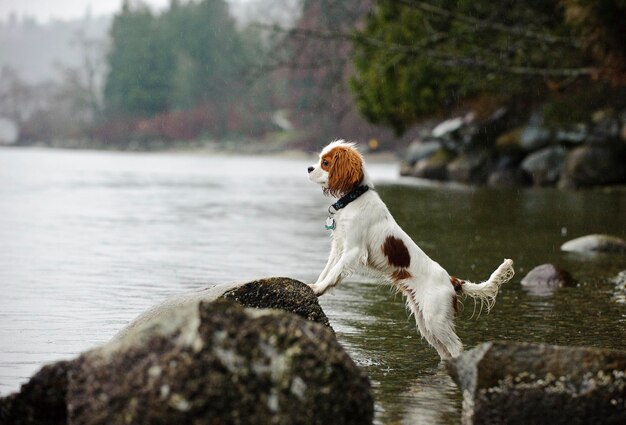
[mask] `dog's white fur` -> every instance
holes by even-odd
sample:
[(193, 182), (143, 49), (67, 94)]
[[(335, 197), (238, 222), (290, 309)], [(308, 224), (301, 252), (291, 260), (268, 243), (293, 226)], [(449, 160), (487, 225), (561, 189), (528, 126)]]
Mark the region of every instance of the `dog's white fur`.
[[(437, 351), (442, 359), (455, 357), (462, 352), (463, 346), (454, 329), (457, 295), (468, 295), (485, 304), (489, 310), (493, 305), (500, 286), (511, 279), (514, 273), (512, 260), (506, 259), (484, 283), (476, 284), (451, 277), (441, 266), (426, 255), (397, 224), (375, 190), (369, 190), (334, 215), (336, 227), (332, 233), (332, 241), (330, 255), (326, 266), (315, 283), (309, 286), (319, 295), (336, 286), (347, 276), (357, 271), (361, 271), (381, 276), (405, 296), (409, 310), (414, 315), (420, 333)], [(325, 192), (337, 197), (344, 195), (360, 185), (374, 187), (364, 168), (363, 160), (354, 144), (339, 140), (331, 143), (322, 150), (319, 161), (316, 165), (309, 167), (309, 180), (321, 185)]]

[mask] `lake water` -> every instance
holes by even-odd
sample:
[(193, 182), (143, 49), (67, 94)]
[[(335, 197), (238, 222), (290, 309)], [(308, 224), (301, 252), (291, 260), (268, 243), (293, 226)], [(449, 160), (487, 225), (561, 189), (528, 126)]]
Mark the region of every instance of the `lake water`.
[[(306, 167), (314, 161), (314, 156), (262, 157), (165, 153), (121, 153), (1, 148), (0, 154), (0, 395), (14, 391), (46, 362), (68, 358), (104, 342), (146, 308), (173, 294), (213, 284), (272, 276), (287, 276), (307, 282), (314, 281), (326, 262), (329, 240), (323, 227), (328, 200), (307, 178)], [(589, 233), (609, 233), (626, 237), (626, 190), (555, 191), (550, 189), (500, 190), (431, 185), (397, 178), (397, 164), (374, 162), (368, 165), (381, 195), (400, 224), (428, 254), (456, 276), (475, 281), (485, 279), (504, 257), (515, 259), (517, 276), (502, 289), (493, 312), (472, 319), (473, 304), (468, 300), (456, 326), (466, 348), (493, 339), (596, 346), (626, 349), (626, 305), (620, 302), (608, 280), (626, 267), (626, 256), (565, 254), (558, 247), (566, 240)], [(420, 339), (399, 295), (395, 297), (388, 287), (354, 276), (320, 301), (342, 343), (358, 363), (367, 368), (375, 389), (377, 423), (459, 424), (460, 393), (439, 364), (437, 354)], [(580, 286), (561, 289), (552, 296), (539, 296), (522, 290), (519, 281), (530, 268), (550, 261), (570, 270)]]

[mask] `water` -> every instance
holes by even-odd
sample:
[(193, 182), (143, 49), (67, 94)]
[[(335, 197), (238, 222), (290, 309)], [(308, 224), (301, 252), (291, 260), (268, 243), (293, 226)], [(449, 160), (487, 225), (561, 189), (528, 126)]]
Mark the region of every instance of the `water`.
[[(46, 362), (67, 358), (109, 340), (120, 328), (145, 309), (170, 295), (211, 284), (270, 276), (288, 276), (307, 282), (314, 281), (326, 262), (329, 238), (323, 228), (328, 201), (306, 177), (306, 169), (314, 157), (252, 157), (1, 149), (0, 158), (0, 395), (14, 391)], [(493, 190), (408, 184), (398, 179), (395, 163), (371, 163), (369, 169), (396, 219), (425, 251), (455, 275), (470, 280), (484, 280), (505, 256), (516, 260), (517, 277), (503, 288), (493, 312), (472, 319), (473, 304), (467, 300), (456, 327), (467, 348), (488, 339), (529, 341), (626, 349), (626, 305), (618, 303), (607, 279), (626, 267), (626, 256), (604, 255), (589, 256), (560, 253), (559, 245), (572, 237), (598, 232), (626, 236), (626, 191)], [(367, 368), (374, 385), (377, 423), (459, 423), (460, 394), (439, 364), (437, 354), (421, 340), (406, 313), (401, 297), (392, 294), (389, 288), (356, 276), (320, 300), (341, 342), (359, 364)], [(579, 287), (560, 289), (554, 296), (540, 297), (524, 291), (518, 282), (530, 268), (549, 261), (567, 268), (579, 282)]]

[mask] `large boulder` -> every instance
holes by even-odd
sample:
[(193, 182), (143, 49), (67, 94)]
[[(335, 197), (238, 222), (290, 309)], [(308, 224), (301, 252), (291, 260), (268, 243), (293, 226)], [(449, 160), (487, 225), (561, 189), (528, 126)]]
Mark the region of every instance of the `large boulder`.
[(169, 423), (280, 424), (303, 423), (372, 423), (373, 403), (368, 378), (352, 361), (335, 339), (333, 331), (312, 290), (306, 284), (287, 278), (269, 278), (250, 282), (219, 285), (173, 297), (142, 314), (124, 329), (108, 344), (84, 354), (77, 359), (45, 366), (17, 393), (0, 399), (0, 424), (24, 425)]
[(560, 248), (562, 251), (586, 253), (592, 252), (615, 253), (626, 253), (626, 240), (611, 235), (595, 234), (588, 235), (573, 239), (564, 243)]
[(68, 391), (68, 416), (71, 423), (81, 425), (142, 423), (323, 424), (370, 424), (373, 416), (373, 401), (367, 377), (353, 362), (336, 340), (334, 334), (326, 327), (281, 311), (248, 309), (229, 302), (200, 302), (168, 312), (156, 321), (149, 322), (135, 328), (124, 337), (108, 345), (82, 355), (72, 366)]
[(568, 271), (561, 268), (555, 265), (547, 263), (533, 268), (521, 281), (521, 285), (533, 295), (551, 295), (557, 288), (575, 286), (576, 282)]
[[(138, 324), (104, 346), (85, 353), (75, 360), (51, 366), (54, 373), (44, 380), (53, 382), (34, 385), (32, 381), (22, 387), (21, 393), (0, 400), (1, 423), (94, 425), (187, 423), (202, 424), (369, 424), (373, 417), (373, 401), (368, 378), (346, 353), (328, 327), (279, 310), (246, 309), (234, 302), (222, 300), (214, 302), (197, 301), (187, 303), (165, 311), (151, 319)], [(16, 422), (26, 412), (37, 421)], [(24, 393), (34, 387), (39, 388), (33, 395)], [(59, 383), (53, 393), (46, 390), (55, 387), (54, 381)], [(41, 379), (44, 369), (32, 379)]]
[(621, 351), (582, 347), (569, 347), (538, 344), (488, 342), (464, 353), (447, 363), (449, 372), (463, 393), (463, 424), (532, 424), (569, 425), (597, 423), (608, 424), (623, 424), (626, 416), (626, 352)]
[(293, 279), (282, 277), (260, 279), (249, 282), (237, 282), (217, 285), (210, 287), (187, 292), (167, 299), (143, 313), (131, 322), (126, 328), (122, 329), (116, 337), (122, 337), (130, 330), (139, 325), (162, 315), (174, 309), (201, 301), (214, 301), (222, 298), (235, 301), (246, 307), (279, 309), (296, 314), (308, 320), (314, 321), (330, 327), (329, 321), (319, 304), (317, 297), (308, 285)]

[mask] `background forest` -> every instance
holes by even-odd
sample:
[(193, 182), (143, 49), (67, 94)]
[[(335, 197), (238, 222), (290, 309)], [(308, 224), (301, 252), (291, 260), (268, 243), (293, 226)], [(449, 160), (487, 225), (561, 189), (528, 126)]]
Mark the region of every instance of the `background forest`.
[[(234, 19), (230, 3), (223, 0), (172, 0), (166, 10), (154, 11), (140, 1), (127, 1), (109, 23), (105, 38), (99, 39), (77, 30), (73, 39), (80, 58), (74, 66), (59, 67), (56, 80), (34, 83), (27, 81), (17, 69), (5, 63), (0, 74), (0, 115), (16, 127), (13, 144), (138, 149), (204, 145), (208, 142), (242, 144), (269, 151), (286, 148), (315, 149), (330, 138), (343, 137), (361, 141), (378, 140), (371, 146), (397, 150), (418, 136), (425, 125), (470, 111), (478, 119), (485, 119), (505, 105), (511, 122), (522, 123), (538, 109), (547, 125), (571, 126), (586, 122), (594, 111), (601, 109), (617, 116), (626, 106), (626, 36), (622, 26), (626, 13), (625, 0), (501, 1), (327, 0), (305, 0), (293, 2), (258, 1), (250, 19)], [(7, 35), (34, 22), (6, 22), (2, 24), (3, 43), (8, 46)]]

